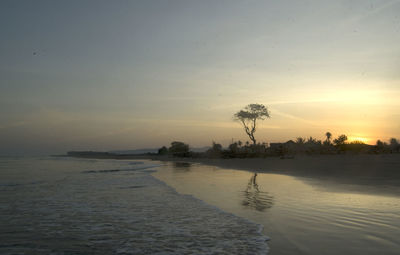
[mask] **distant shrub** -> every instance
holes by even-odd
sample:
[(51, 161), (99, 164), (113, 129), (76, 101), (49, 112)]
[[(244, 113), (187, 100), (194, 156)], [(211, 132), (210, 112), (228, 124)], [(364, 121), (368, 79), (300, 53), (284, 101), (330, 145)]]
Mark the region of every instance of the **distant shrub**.
[(206, 151), (206, 155), (209, 157), (221, 157), (223, 149), (222, 151), (222, 145), (214, 142), (213, 140), (212, 144), (212, 147), (208, 150)]
[(174, 156), (182, 157), (186, 157), (190, 156), (189, 149), (189, 145), (186, 144), (182, 142), (177, 141), (173, 141), (175, 142), (172, 142), (170, 148), (169, 146), (168, 152)]
[(357, 141), (353, 141), (347, 144), (342, 145), (344, 150), (344, 151), (352, 153), (368, 153), (371, 149), (372, 146), (368, 145), (361, 141), (355, 140)]
[(158, 150), (158, 154), (160, 155), (164, 155), (168, 154), (168, 149), (164, 146), (159, 149)]
[(337, 149), (338, 153), (344, 153), (346, 149), (346, 146), (345, 146), (347, 139), (348, 139), (346, 135), (343, 134), (338, 137), (338, 138), (333, 140), (333, 142), (335, 145)]
[(398, 139), (392, 138), (390, 140), (390, 149), (391, 153), (396, 152), (400, 152), (400, 145), (398, 141), (396, 140)]

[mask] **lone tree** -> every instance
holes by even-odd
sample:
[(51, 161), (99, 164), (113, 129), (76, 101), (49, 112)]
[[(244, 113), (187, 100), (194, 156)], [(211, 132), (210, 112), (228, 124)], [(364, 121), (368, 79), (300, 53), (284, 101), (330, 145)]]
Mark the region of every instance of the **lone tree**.
[(326, 132), (325, 136), (327, 137), (326, 141), (329, 145), (331, 142), (331, 140), (330, 142), (332, 135), (330, 132)]
[(249, 104), (243, 109), (234, 114), (234, 119), (241, 122), (243, 125), (245, 131), (255, 146), (256, 144), (256, 140), (254, 134), (256, 132), (257, 124), (257, 120), (263, 120), (266, 118), (270, 118), (270, 115), (268, 110), (267, 107), (261, 104)]
[(338, 145), (336, 146), (341, 146), (345, 144), (347, 140), (348, 139), (346, 135), (343, 134), (341, 135), (336, 139), (333, 140), (334, 144)]
[(175, 156), (187, 156), (187, 155), (189, 152), (189, 145), (179, 141), (173, 141), (171, 144), (171, 145), (167, 151)]

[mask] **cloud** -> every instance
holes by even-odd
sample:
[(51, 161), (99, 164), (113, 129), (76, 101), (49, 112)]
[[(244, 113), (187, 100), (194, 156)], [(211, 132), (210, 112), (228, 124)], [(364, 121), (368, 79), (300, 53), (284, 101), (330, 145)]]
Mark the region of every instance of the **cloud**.
[(309, 125), (316, 126), (322, 126), (316, 121), (312, 121), (296, 116), (295, 116), (291, 114), (285, 113), (276, 109), (272, 109), (273, 114), (275, 114), (282, 117), (298, 121), (300, 121)]

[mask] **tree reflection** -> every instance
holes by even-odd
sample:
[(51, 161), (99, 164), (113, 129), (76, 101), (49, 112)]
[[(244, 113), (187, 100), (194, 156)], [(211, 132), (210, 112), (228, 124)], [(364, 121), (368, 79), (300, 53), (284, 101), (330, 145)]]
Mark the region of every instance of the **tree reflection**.
[(247, 187), (245, 191), (243, 191), (244, 199), (242, 202), (242, 205), (249, 208), (254, 209), (258, 211), (263, 211), (273, 206), (273, 196), (269, 195), (269, 193), (267, 192), (260, 191), (260, 187), (257, 183), (257, 173), (255, 173), (250, 179), (247, 185)]
[(173, 167), (174, 171), (179, 172), (186, 172), (190, 171), (192, 163), (191, 165), (191, 163), (183, 162), (173, 162)]

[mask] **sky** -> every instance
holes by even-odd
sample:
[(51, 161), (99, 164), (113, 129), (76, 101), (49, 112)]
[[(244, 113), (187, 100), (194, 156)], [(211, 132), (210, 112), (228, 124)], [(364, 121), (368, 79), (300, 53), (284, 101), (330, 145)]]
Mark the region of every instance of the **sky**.
[(233, 114), (252, 102), (263, 104), (270, 110), (271, 118), (261, 122), (255, 136), (258, 141), (267, 143), (312, 136), (323, 140), (325, 132), (330, 131), (334, 137), (344, 133), (352, 140), (358, 139), (373, 145), (379, 139), (400, 138), (400, 0), (310, 1), (257, 1), (253, 0), (223, 1), (160, 0), (138, 1), (5, 1), (0, 2), (0, 155), (15, 154), (61, 153), (71, 150), (103, 150), (157, 148), (176, 140), (186, 142), (192, 147), (208, 146), (214, 141), (226, 146), (233, 140), (248, 140), (240, 124), (233, 120)]

